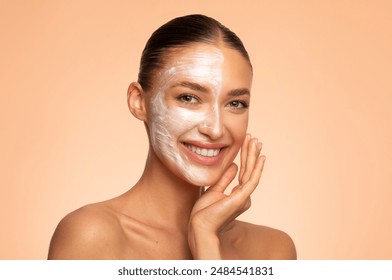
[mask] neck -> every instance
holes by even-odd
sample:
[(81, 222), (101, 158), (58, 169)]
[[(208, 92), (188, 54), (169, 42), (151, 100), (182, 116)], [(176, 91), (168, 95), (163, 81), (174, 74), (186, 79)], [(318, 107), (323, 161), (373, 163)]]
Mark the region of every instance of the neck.
[(143, 222), (147, 223), (160, 228), (164, 228), (170, 230), (180, 231), (185, 234), (188, 228), (189, 216), (196, 201), (200, 196), (201, 192), (201, 188), (193, 185), (181, 179), (171, 172), (156, 156), (152, 149), (150, 149), (144, 172), (140, 180), (130, 192), (137, 200), (135, 201), (140, 208)]

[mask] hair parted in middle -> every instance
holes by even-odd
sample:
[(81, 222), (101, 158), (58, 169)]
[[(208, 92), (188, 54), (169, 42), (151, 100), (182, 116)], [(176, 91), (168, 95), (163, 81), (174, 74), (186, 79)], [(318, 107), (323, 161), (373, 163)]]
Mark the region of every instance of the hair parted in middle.
[(218, 45), (223, 43), (226, 47), (234, 49), (240, 52), (243, 57), (249, 62), (250, 67), (252, 67), (249, 56), (242, 42), (236, 34), (216, 20), (207, 16), (199, 14), (194, 14), (176, 18), (163, 25), (154, 32), (148, 40), (142, 53), (138, 77), (138, 81), (144, 90), (147, 91), (152, 88), (152, 76), (154, 71), (160, 69), (164, 66), (166, 56), (171, 50), (189, 45), (193, 43), (199, 43), (214, 44)]

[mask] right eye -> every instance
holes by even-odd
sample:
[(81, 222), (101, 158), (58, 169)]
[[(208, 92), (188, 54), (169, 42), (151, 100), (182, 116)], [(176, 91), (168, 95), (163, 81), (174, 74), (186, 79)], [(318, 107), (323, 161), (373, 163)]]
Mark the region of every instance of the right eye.
[(194, 104), (199, 103), (199, 98), (197, 96), (189, 94), (183, 94), (179, 96), (178, 95), (177, 100), (178, 100), (184, 103), (190, 104)]

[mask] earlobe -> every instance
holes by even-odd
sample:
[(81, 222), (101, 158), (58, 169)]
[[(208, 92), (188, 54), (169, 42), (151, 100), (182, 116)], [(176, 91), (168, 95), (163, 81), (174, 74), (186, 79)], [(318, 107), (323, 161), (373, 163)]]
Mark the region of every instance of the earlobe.
[(128, 89), (127, 97), (128, 105), (129, 109), (134, 116), (140, 120), (145, 121), (146, 121), (145, 98), (144, 100), (143, 90), (140, 84), (136, 82), (132, 82), (134, 83), (131, 83)]

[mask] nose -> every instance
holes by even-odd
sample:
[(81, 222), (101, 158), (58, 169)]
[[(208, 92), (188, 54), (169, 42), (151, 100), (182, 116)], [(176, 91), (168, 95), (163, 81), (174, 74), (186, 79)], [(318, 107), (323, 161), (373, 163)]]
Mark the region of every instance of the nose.
[(210, 139), (214, 140), (218, 139), (223, 136), (224, 132), (224, 126), (222, 122), (222, 118), (220, 110), (214, 107), (209, 113), (207, 113), (203, 121), (199, 124), (198, 128), (200, 133), (205, 135), (209, 137)]

